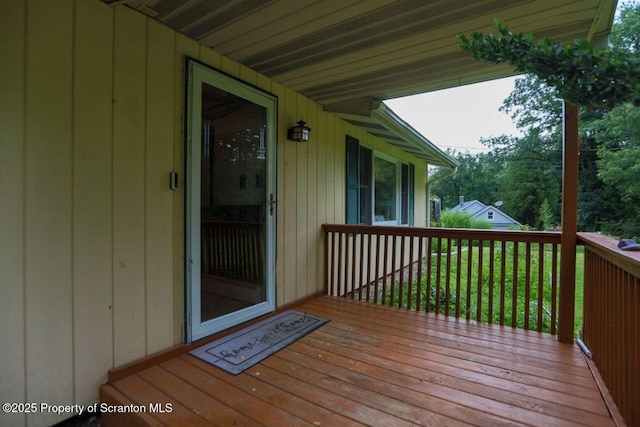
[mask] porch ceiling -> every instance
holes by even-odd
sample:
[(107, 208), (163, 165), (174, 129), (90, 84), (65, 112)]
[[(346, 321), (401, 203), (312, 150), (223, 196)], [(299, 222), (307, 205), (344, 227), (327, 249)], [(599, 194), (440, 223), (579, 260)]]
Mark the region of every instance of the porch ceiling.
[(507, 76), (513, 73), (510, 67), (499, 67), (469, 60), (469, 55), (458, 47), (456, 35), (476, 30), (491, 31), (494, 18), (499, 18), (516, 31), (568, 41), (578, 38), (591, 38), (608, 34), (611, 25), (617, 0), (431, 0), (322, 0), (102, 0), (106, 3), (123, 3), (147, 13), (166, 25), (295, 90), (324, 105), (364, 98), (381, 100), (430, 91)]

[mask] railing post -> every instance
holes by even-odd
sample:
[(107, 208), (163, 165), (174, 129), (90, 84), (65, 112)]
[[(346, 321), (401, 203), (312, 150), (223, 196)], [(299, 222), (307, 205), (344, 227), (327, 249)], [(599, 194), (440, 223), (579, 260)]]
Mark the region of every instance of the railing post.
[(562, 195), (562, 220), (560, 286), (559, 326), (558, 331), (558, 338), (560, 342), (573, 343), (574, 336), (576, 264), (577, 220), (578, 198), (578, 162), (579, 154), (578, 131), (578, 107), (565, 101), (563, 108), (563, 172)]

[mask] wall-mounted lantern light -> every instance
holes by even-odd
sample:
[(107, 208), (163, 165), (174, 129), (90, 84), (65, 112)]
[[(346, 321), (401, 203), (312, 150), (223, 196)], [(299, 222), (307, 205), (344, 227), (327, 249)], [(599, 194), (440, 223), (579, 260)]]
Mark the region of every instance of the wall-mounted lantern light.
[(311, 129), (306, 126), (306, 122), (299, 120), (297, 125), (288, 129), (288, 139), (292, 141), (301, 142), (309, 142), (309, 133)]

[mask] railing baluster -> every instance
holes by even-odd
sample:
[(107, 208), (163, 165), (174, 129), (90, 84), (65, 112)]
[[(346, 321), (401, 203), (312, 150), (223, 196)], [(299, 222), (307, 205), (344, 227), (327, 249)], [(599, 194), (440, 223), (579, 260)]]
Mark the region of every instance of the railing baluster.
[(538, 324), (537, 331), (542, 333), (544, 321), (544, 275), (545, 255), (545, 251), (544, 244), (540, 243), (538, 245), (538, 261), (539, 265), (538, 270), (538, 316), (537, 320)]
[(483, 273), (482, 275), (483, 269), (483, 257), (484, 241), (479, 239), (478, 244), (479, 251), (478, 258), (478, 268), (477, 291), (477, 307), (476, 320), (481, 322), (482, 318), (482, 293)]
[(417, 279), (416, 302), (416, 310), (421, 312), (421, 300), (422, 278), (423, 251), (423, 238), (418, 236), (418, 262)]
[(531, 243), (527, 241), (526, 246), (526, 254), (525, 261), (526, 265), (525, 274), (525, 302), (524, 325), (524, 329), (529, 329), (530, 321), (530, 315), (531, 283)]
[(465, 303), (466, 317), (467, 321), (471, 319), (471, 298), (472, 276), (473, 249), (473, 240), (469, 238), (468, 243), (467, 273), (466, 288), (466, 299)]
[(513, 278), (512, 301), (512, 327), (517, 327), (518, 301), (517, 296), (518, 298), (518, 258), (519, 244), (517, 241), (513, 243), (514, 247), (513, 254), (514, 252), (513, 259), (514, 266), (513, 269)]
[(365, 248), (366, 257), (362, 257), (366, 259), (365, 267), (366, 265), (366, 270), (363, 274), (363, 281), (365, 288), (365, 296), (364, 301), (369, 301), (370, 297), (371, 289), (371, 267), (373, 264), (373, 253), (371, 245), (372, 239), (372, 235), (368, 233), (363, 235), (363, 236), (367, 238), (362, 240), (366, 240)]
[(387, 292), (387, 283), (389, 255), (389, 235), (385, 235), (384, 244), (384, 257), (382, 283), (382, 303), (384, 306), (386, 302)]
[[(440, 290), (441, 268), (441, 263), (442, 257), (441, 253), (442, 245), (442, 238), (438, 236), (437, 245), (437, 259), (436, 270), (435, 293), (435, 313), (440, 313)], [(449, 313), (444, 313), (447, 315)]]
[(503, 326), (505, 325), (505, 316), (506, 306), (505, 308), (506, 298), (506, 254), (507, 242), (502, 240), (501, 245), (501, 262), (500, 285), (500, 325)]
[(450, 239), (447, 239), (447, 243), (446, 245), (447, 249), (446, 256), (445, 294), (445, 311), (448, 315), (450, 312), (450, 298), (451, 288), (450, 284), (451, 280), (451, 253), (452, 247)]
[(460, 318), (461, 294), (461, 276), (462, 270), (462, 240), (458, 238), (456, 242), (457, 246), (456, 267), (456, 281), (455, 304), (455, 316)]
[[(400, 244), (400, 265), (399, 270), (400, 274), (398, 286), (398, 307), (402, 307), (403, 296), (404, 280), (404, 270), (403, 266), (405, 262), (404, 260), (405, 252), (405, 236), (399, 236)], [(393, 272), (397, 271), (394, 267)]]
[(390, 238), (392, 239), (391, 252), (391, 272), (389, 273), (390, 285), (391, 292), (390, 297), (389, 305), (393, 305), (393, 299), (395, 295), (396, 286), (395, 273), (397, 271), (396, 266), (397, 249), (396, 246), (397, 236), (391, 234)]
[(325, 284), (326, 290), (328, 295), (332, 296), (332, 287), (331, 272), (333, 271), (332, 264), (332, 260), (330, 256), (330, 250), (332, 232), (326, 232), (324, 235), (324, 243), (325, 247), (324, 260), (324, 270)]
[[(346, 244), (346, 255), (349, 262), (345, 267), (345, 276), (346, 290), (347, 294), (350, 294), (350, 299), (355, 299), (355, 295), (356, 289), (355, 281), (356, 259), (355, 260), (356, 234), (345, 234)], [(349, 276), (349, 269), (350, 271), (350, 279)]]
[(345, 265), (343, 261), (343, 253), (342, 246), (343, 237), (346, 233), (338, 233), (338, 264), (339, 266), (337, 280), (337, 287), (336, 291), (338, 296), (344, 296), (342, 283), (342, 276), (343, 278), (342, 270), (346, 270)]
[(358, 259), (359, 257), (359, 266), (357, 284), (359, 290), (358, 293), (358, 298), (361, 302), (363, 299), (363, 295), (366, 284), (364, 281), (364, 261), (366, 252), (365, 251), (364, 240), (365, 242), (365, 234), (358, 234), (359, 239), (360, 243), (360, 249)]
[(426, 284), (425, 311), (429, 312), (431, 308), (431, 285), (432, 263), (432, 237), (427, 237), (427, 255), (428, 263), (427, 261)]
[(557, 332), (556, 315), (557, 317), (557, 277), (558, 271), (557, 264), (558, 252), (558, 248), (557, 244), (552, 244), (552, 261), (551, 294), (551, 333), (555, 335)]
[(414, 240), (413, 236), (409, 236), (409, 259), (408, 261), (409, 265), (408, 274), (409, 276), (407, 280), (407, 308), (411, 310), (412, 304), (413, 282), (413, 275), (414, 253)]
[(494, 289), (495, 281), (494, 273), (495, 273), (494, 265), (495, 261), (495, 241), (489, 241), (490, 246), (489, 253), (489, 270), (488, 305), (488, 322), (493, 323)]
[(376, 233), (376, 253), (375, 276), (374, 299), (374, 303), (378, 303), (379, 285), (378, 279), (380, 274), (380, 241), (381, 235)]

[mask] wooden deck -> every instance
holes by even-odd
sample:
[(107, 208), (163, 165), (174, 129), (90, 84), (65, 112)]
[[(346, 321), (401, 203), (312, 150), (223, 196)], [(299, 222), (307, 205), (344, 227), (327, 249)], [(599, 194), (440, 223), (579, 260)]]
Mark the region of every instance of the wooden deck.
[(101, 387), (101, 400), (112, 405), (140, 405), (148, 409), (150, 403), (171, 403), (171, 411), (163, 413), (105, 414), (103, 420), (107, 426), (138, 425), (203, 426), (207, 425), (330, 426), (366, 425), (391, 426), (417, 425), (512, 425), (555, 426), (576, 425), (601, 426), (614, 425), (590, 369), (578, 347), (559, 343), (554, 336), (526, 331), (328, 297), (319, 297), (294, 309), (332, 319), (329, 323), (238, 376), (234, 376), (184, 353)]

